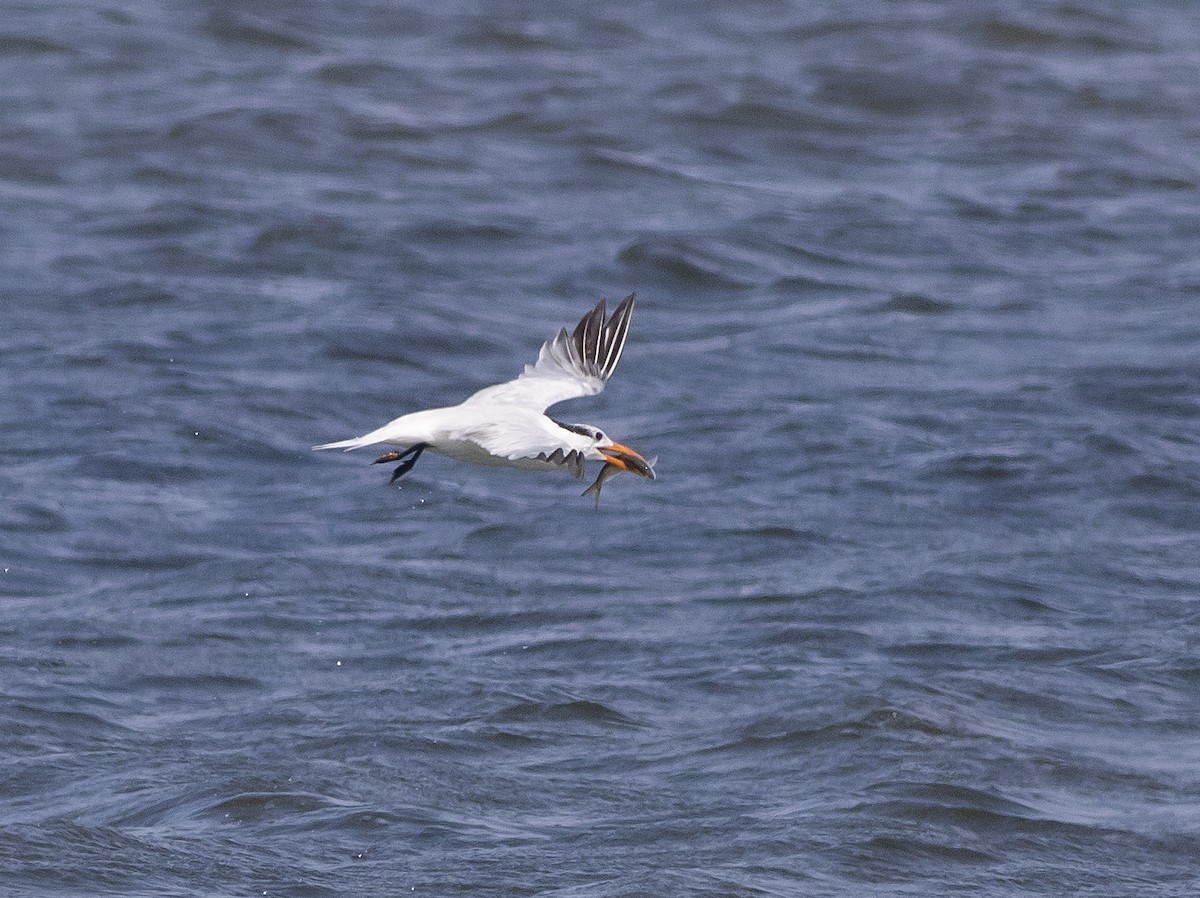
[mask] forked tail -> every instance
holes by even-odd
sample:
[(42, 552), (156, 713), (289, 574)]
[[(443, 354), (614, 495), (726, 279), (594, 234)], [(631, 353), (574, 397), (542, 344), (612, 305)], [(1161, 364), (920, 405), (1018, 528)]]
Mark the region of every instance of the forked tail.
[(373, 438), (369, 435), (313, 446), (312, 450), (318, 450), (341, 449), (348, 451), (366, 446), (377, 444), (380, 440)]

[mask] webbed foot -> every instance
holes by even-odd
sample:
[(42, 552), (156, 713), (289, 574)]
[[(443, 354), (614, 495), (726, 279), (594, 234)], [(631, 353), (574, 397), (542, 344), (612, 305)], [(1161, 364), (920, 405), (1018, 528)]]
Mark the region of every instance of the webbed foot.
[(402, 463), (395, 468), (389, 481), (389, 485), (411, 470), (428, 444), (419, 443), (402, 452), (390, 451), (385, 453), (375, 460), (374, 464), (401, 461)]

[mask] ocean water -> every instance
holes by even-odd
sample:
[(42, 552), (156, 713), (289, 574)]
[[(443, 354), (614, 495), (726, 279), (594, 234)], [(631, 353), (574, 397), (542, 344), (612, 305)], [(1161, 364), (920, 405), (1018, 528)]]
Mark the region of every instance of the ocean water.
[[(409, 4), (362, 0), (192, 4), (136, 0), (31, 0), (6, 4), (0, 36), (0, 885), (4, 896), (940, 896), (1196, 896), (1200, 882), (1200, 7), (1186, 2), (977, 2)], [(636, 289), (640, 298), (623, 363), (604, 395), (554, 409), (659, 459), (657, 481), (616, 477), (596, 510), (570, 477), (467, 467), (429, 454), (395, 487), (369, 454), (309, 450), (515, 375), (559, 327)]]

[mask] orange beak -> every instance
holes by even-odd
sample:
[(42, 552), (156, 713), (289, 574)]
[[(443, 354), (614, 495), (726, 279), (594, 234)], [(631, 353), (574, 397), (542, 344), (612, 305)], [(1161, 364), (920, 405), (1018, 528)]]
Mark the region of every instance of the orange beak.
[(651, 465), (637, 452), (624, 445), (615, 442), (608, 446), (598, 448), (606, 457), (607, 463), (627, 471), (638, 474), (653, 480), (655, 475)]

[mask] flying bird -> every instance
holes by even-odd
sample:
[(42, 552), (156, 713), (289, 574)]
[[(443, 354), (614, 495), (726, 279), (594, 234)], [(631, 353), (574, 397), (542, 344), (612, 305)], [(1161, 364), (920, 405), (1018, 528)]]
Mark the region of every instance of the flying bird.
[(400, 417), (360, 437), (314, 446), (314, 450), (358, 448), (379, 445), (401, 447), (384, 453), (374, 463), (399, 462), (389, 482), (394, 482), (412, 469), (424, 450), (473, 464), (533, 470), (565, 470), (581, 478), (586, 460), (606, 462), (597, 479), (583, 494), (595, 494), (597, 506), (603, 481), (625, 470), (654, 480), (653, 463), (632, 449), (609, 438), (601, 429), (589, 424), (563, 423), (545, 414), (546, 409), (565, 400), (601, 393), (612, 375), (624, 349), (636, 295), (630, 293), (607, 319), (604, 299), (582, 318), (571, 334), (565, 328), (542, 346), (535, 364), (525, 366), (523, 373), (514, 380), (483, 388), (458, 405), (415, 412)]

